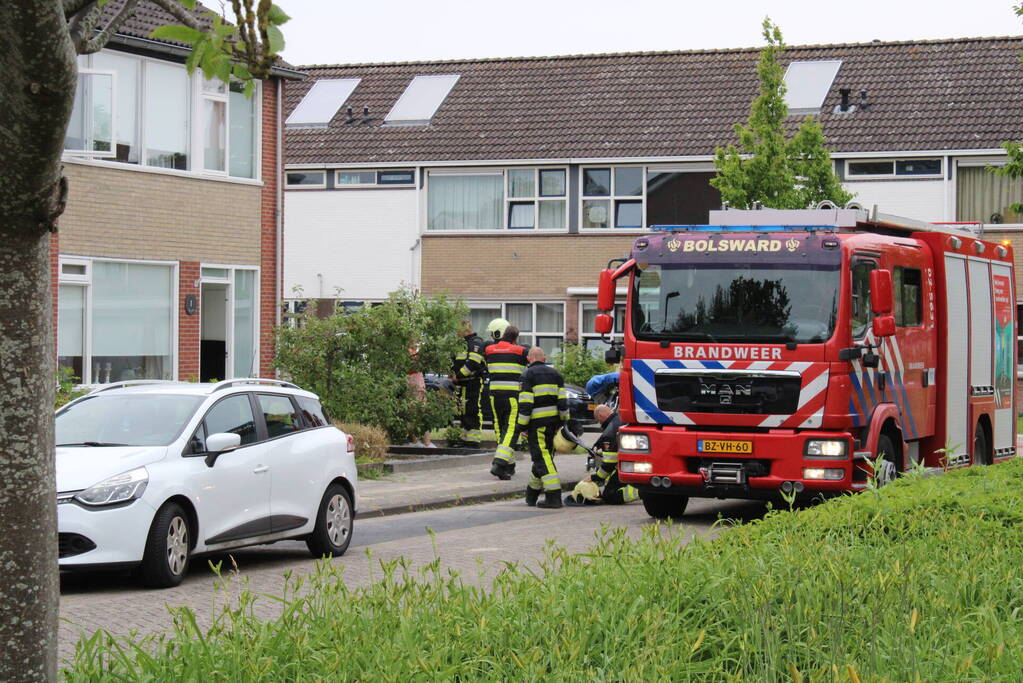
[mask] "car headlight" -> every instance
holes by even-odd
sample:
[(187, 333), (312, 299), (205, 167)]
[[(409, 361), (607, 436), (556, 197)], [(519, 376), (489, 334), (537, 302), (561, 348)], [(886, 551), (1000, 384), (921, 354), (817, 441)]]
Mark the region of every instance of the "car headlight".
[(649, 452), (649, 439), (646, 434), (628, 433), (621, 433), (619, 436), (619, 448), (621, 451), (642, 452)]
[(127, 502), (141, 497), (145, 491), (148, 480), (148, 473), (144, 466), (136, 469), (110, 477), (77, 494), (74, 498), (82, 503), (92, 506), (101, 506)]
[(806, 442), (806, 457), (829, 458), (844, 458), (846, 455), (846, 442), (843, 440), (825, 440), (811, 439)]

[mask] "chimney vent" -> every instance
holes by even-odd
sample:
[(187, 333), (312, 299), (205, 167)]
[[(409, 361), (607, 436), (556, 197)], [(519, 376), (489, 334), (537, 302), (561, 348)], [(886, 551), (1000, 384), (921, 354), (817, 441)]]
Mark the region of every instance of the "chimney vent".
[(364, 104), (363, 111), (362, 123), (369, 123), (370, 119), (369, 112), (369, 107)]
[(841, 97), (841, 102), (839, 106), (839, 112), (848, 112), (850, 108), (850, 104), (849, 100), (851, 92), (851, 88), (840, 88), (839, 90)]
[(346, 124), (351, 124), (354, 122), (353, 107), (349, 105), (346, 109), (347, 119)]
[(870, 106), (868, 102), (867, 91), (866, 89), (861, 89), (859, 92), (860, 98), (858, 107), (861, 111), (865, 111), (869, 110)]

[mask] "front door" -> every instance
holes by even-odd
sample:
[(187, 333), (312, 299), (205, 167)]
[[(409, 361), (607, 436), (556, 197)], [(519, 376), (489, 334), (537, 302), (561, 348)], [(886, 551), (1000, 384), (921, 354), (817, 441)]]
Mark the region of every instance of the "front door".
[(203, 282), (201, 288), (200, 326), (201, 330), (200, 345), (200, 382), (218, 381), (227, 378), (228, 324), (229, 284)]

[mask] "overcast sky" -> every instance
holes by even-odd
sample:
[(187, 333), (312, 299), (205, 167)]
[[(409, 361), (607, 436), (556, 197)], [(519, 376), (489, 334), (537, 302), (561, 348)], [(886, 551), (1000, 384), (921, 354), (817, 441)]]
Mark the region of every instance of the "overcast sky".
[(1018, 0), (763, 0), (759, 2), (740, 0), (475, 0), (276, 0), (293, 19), (284, 27), (287, 45), (283, 58), (296, 65), (402, 61), (740, 47), (761, 46), (760, 25), (765, 14), (778, 23), (789, 45), (988, 36), (1023, 35), (1023, 24), (1011, 9)]

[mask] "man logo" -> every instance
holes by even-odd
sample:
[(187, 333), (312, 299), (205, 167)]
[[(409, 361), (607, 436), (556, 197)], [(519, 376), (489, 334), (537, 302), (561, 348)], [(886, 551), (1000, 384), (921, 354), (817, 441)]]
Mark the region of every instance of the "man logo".
[(716, 396), (720, 405), (731, 405), (735, 396), (752, 396), (752, 385), (733, 384), (706, 384), (701, 382), (700, 387), (700, 396)]
[(793, 238), (788, 240), (786, 244), (787, 249), (791, 252), (793, 252), (797, 250), (799, 246), (799, 241)]

